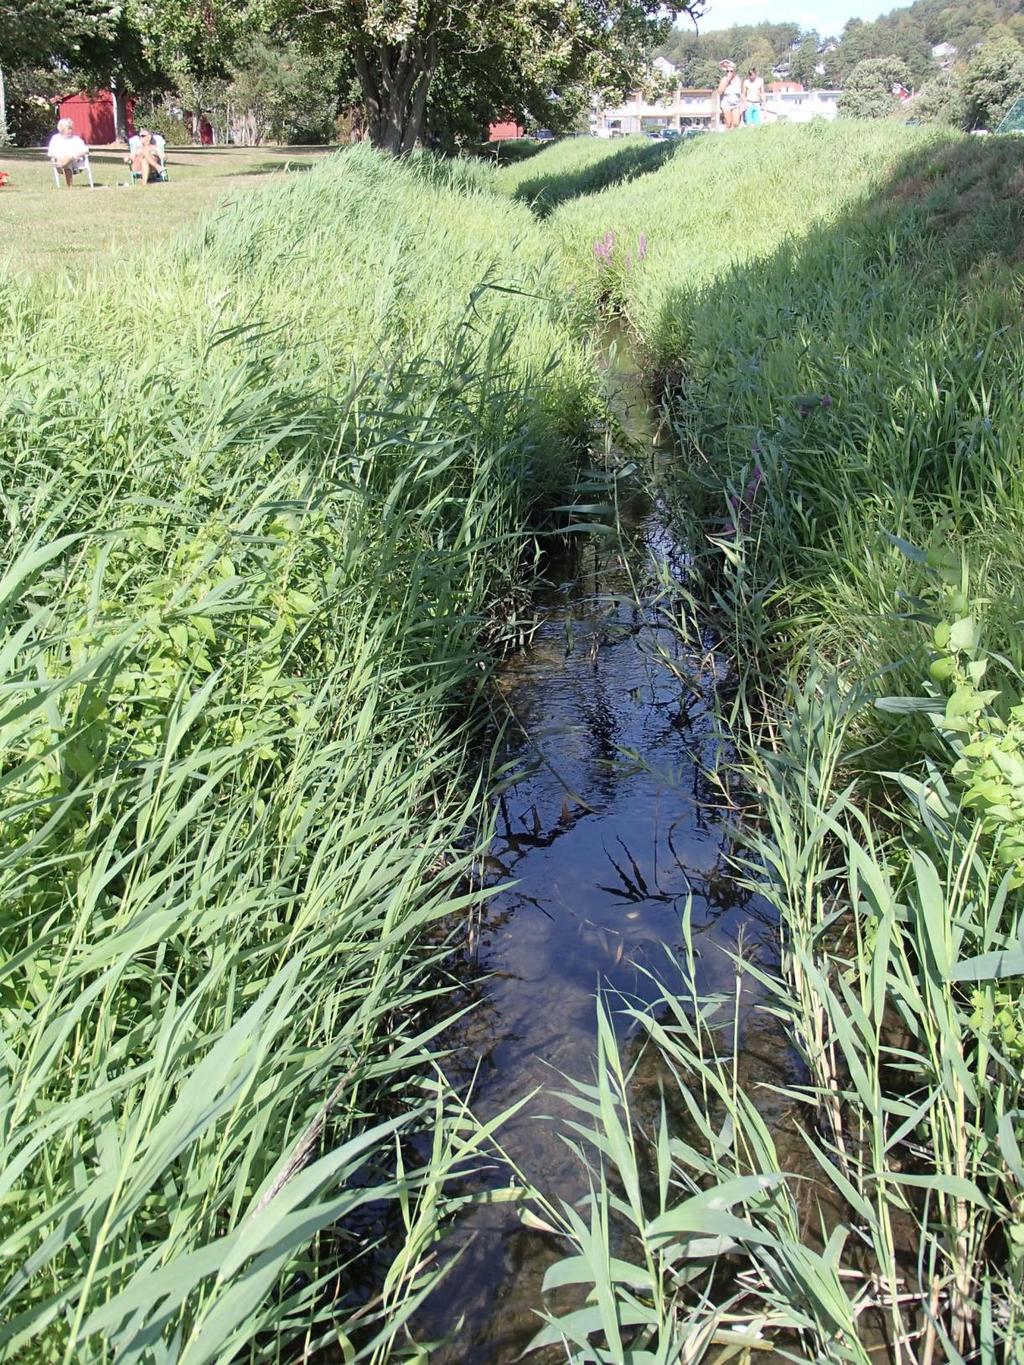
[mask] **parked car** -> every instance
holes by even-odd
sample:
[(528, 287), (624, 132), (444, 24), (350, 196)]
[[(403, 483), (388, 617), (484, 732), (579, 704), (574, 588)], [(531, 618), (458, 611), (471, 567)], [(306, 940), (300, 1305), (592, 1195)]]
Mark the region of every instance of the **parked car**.
[(538, 129), (532, 136), (535, 141), (542, 143), (552, 142), (556, 139), (554, 133), (548, 129)]

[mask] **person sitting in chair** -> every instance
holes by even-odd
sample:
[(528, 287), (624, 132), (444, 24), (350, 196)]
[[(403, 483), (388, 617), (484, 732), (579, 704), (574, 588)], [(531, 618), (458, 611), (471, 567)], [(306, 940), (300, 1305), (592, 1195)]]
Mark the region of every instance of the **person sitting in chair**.
[(73, 133), (73, 121), (68, 118), (63, 118), (58, 121), (57, 128), (48, 145), (47, 156), (57, 171), (63, 175), (66, 185), (71, 188), (73, 182), (73, 176), (80, 162), (88, 156), (88, 148), (83, 140)]
[(130, 165), (133, 174), (139, 175), (144, 185), (163, 176), (163, 138), (158, 140), (153, 133), (146, 129), (141, 129), (129, 142), (129, 156), (125, 159)]

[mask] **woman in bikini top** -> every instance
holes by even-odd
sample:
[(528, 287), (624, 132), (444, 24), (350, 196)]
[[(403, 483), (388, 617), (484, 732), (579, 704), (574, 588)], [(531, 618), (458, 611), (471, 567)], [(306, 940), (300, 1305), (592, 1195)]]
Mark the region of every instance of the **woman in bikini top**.
[(723, 74), (718, 87), (718, 94), (723, 123), (727, 130), (740, 127), (742, 96), (742, 83), (737, 73), (735, 63), (728, 61), (724, 61), (719, 64)]

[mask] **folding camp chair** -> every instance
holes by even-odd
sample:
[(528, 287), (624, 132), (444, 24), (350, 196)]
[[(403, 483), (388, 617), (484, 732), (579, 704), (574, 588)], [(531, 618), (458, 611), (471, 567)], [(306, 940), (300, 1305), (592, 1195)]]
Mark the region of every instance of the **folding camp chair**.
[[(158, 174), (150, 177), (149, 183), (169, 183), (169, 172), (166, 160), (161, 158), (161, 169)], [(130, 182), (132, 186), (142, 181), (142, 173), (130, 169)]]
[[(73, 174), (85, 173), (90, 188), (95, 188), (88, 153), (83, 157), (77, 158), (72, 166)], [(60, 188), (63, 181), (63, 173), (58, 168), (55, 163), (51, 162), (56, 187)]]

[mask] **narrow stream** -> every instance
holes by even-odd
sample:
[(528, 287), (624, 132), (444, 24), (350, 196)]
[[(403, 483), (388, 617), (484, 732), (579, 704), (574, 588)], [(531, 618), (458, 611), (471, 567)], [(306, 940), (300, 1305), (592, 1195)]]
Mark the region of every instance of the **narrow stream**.
[[(713, 650), (685, 646), (659, 613), (656, 565), (680, 554), (656, 509), (643, 505), (631, 509), (632, 530), (622, 540), (592, 536), (573, 564), (567, 564), (539, 605), (543, 616), (531, 647), (500, 669), (497, 702), (511, 711), (509, 759), (518, 776), (501, 801), (492, 865), (501, 888), (485, 908), (478, 941), (483, 997), (461, 1027), (458, 1041), (467, 1065), (479, 1064), (472, 1107), (485, 1120), (537, 1088), (543, 1091), (501, 1133), (512, 1160), (549, 1198), (578, 1199), (586, 1193), (584, 1173), (558, 1134), (568, 1110), (555, 1096), (565, 1075), (591, 1080), (595, 1042), (595, 991), (599, 988), (644, 1002), (655, 998), (649, 973), (666, 973), (666, 948), (681, 946), (681, 917), (689, 897), (703, 991), (732, 990), (733, 968), (728, 953), (742, 936), (748, 956), (760, 940), (770, 954), (775, 932), (768, 908), (739, 887), (727, 867), (729, 824), (705, 775), (716, 754), (710, 694), (718, 680)], [(544, 1270), (565, 1251), (548, 1236), (525, 1228), (508, 1204), (477, 1210), (455, 1230), (453, 1242), (463, 1255), (419, 1324), (423, 1335), (448, 1341), (430, 1355), (435, 1365), (503, 1365), (516, 1359), (537, 1331)], [(745, 1062), (761, 1079), (783, 1081), (786, 1062), (752, 1024), (747, 1030)], [(635, 407), (626, 419), (637, 430), (636, 387), (620, 369), (618, 382)]]

